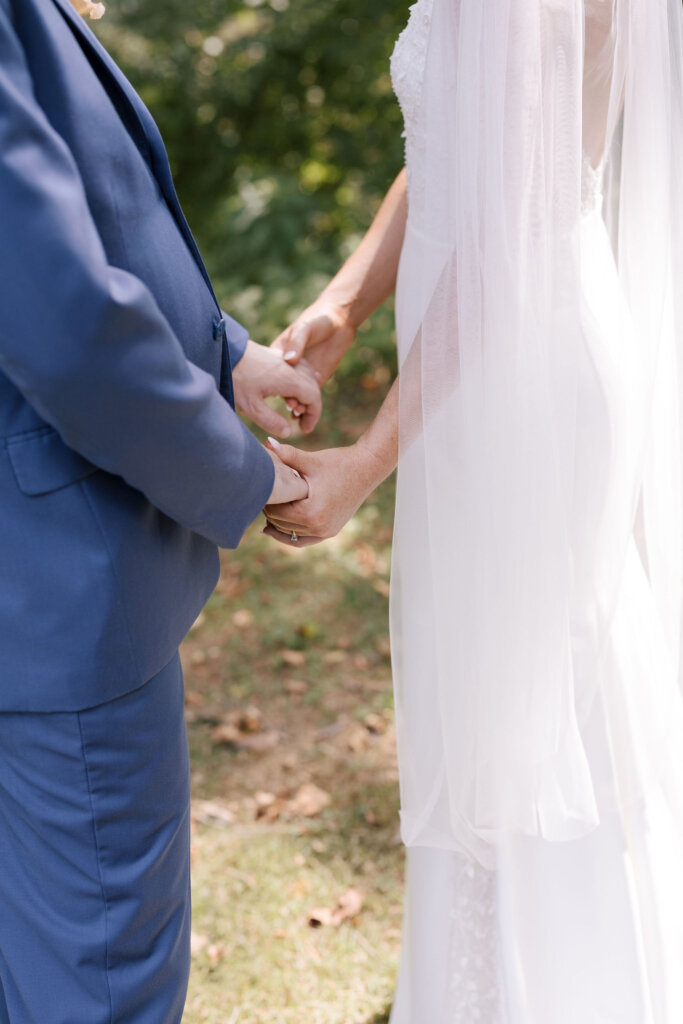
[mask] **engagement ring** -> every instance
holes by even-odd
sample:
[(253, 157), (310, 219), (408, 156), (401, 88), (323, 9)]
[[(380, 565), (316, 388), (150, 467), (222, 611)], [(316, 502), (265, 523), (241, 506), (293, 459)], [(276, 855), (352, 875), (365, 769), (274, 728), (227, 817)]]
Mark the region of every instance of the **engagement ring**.
[(295, 531), (292, 531), (290, 537), (291, 541), (295, 543), (298, 541), (298, 537)]

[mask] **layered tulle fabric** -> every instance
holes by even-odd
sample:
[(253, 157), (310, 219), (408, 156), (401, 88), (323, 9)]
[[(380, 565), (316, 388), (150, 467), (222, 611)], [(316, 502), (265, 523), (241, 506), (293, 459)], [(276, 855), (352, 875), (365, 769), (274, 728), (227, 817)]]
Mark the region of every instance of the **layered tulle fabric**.
[[(584, 731), (597, 696), (630, 546), (636, 544), (650, 586), (664, 653), (656, 686), (663, 703), (678, 696), (681, 558), (681, 446), (679, 433), (683, 219), (678, 193), (683, 182), (682, 45), (683, 11), (677, 0), (419, 0), (406, 47), (423, 33), (410, 83), (397, 83), (406, 121), (409, 176), (409, 216), (397, 290), (401, 437), (392, 600), (392, 629), (405, 843), (467, 851), (487, 866), (495, 863), (495, 848), (514, 835), (566, 841), (592, 832), (601, 819)], [(642, 797), (642, 776), (620, 780), (623, 805)]]

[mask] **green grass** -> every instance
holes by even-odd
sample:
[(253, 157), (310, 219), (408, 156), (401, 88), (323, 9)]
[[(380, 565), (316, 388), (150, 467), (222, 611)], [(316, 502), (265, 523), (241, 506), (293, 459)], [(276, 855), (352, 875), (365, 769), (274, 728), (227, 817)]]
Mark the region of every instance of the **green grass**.
[[(403, 850), (398, 839), (398, 792), (394, 742), (387, 613), (393, 486), (389, 481), (336, 539), (298, 553), (262, 538), (256, 523), (238, 552), (224, 553), (221, 582), (183, 648), (194, 793), (193, 870), (193, 970), (184, 1022), (188, 1024), (378, 1024), (387, 1021), (397, 967), (402, 909)], [(273, 737), (271, 748), (259, 752), (216, 741), (215, 728), (249, 705), (262, 713), (261, 734)], [(337, 395), (320, 435), (307, 443), (319, 448), (333, 440), (349, 443), (370, 411)], [(349, 888), (362, 891), (365, 900), (359, 916), (338, 926), (310, 927), (307, 916), (313, 907), (332, 907)], [(330, 795), (330, 804), (312, 818), (290, 813), (287, 803), (305, 783), (313, 783)], [(257, 816), (263, 791), (283, 803), (285, 811), (271, 822)]]

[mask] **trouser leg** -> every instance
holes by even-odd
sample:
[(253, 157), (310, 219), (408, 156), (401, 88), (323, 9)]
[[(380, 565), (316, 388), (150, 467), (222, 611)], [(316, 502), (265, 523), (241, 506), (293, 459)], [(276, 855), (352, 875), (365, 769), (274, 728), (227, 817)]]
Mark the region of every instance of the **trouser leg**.
[(183, 683), (177, 657), (153, 679), (131, 694), (80, 713), (0, 714), (0, 979), (10, 1024), (180, 1024), (189, 972), (190, 901), (189, 896), (189, 767), (183, 711)]

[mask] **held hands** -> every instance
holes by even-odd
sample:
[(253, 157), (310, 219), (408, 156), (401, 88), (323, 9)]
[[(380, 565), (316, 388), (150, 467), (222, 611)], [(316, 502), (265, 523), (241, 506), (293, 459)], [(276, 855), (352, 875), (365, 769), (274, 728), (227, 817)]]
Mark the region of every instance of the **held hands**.
[(286, 438), (291, 435), (291, 428), (286, 418), (269, 407), (265, 399), (275, 396), (284, 398), (304, 433), (312, 432), (321, 414), (321, 399), (318, 378), (306, 359), (297, 359), (297, 365), (290, 365), (276, 349), (262, 346), (250, 340), (242, 357), (233, 372), (233, 384), (237, 409), (265, 430)]
[(359, 441), (350, 447), (309, 452), (269, 439), (269, 447), (275, 450), (274, 461), (300, 474), (299, 481), (308, 490), (304, 497), (286, 500), (272, 496), (264, 511), (268, 524), (263, 533), (284, 544), (299, 548), (314, 544), (337, 534), (375, 487), (383, 475), (372, 452)]
[(293, 366), (298, 364), (305, 353), (307, 363), (319, 376), (321, 384), (329, 379), (352, 343), (355, 335), (356, 326), (352, 323), (348, 313), (342, 306), (332, 303), (321, 296), (296, 319), (272, 344), (272, 349), (281, 353), (285, 360)]
[(274, 454), (272, 446), (279, 443), (273, 439), (269, 437), (269, 445), (267, 449), (274, 464), (275, 476), (273, 488), (268, 503), (279, 506), (283, 504), (296, 502), (306, 498), (309, 492), (309, 488), (307, 483), (296, 470), (282, 461)]

